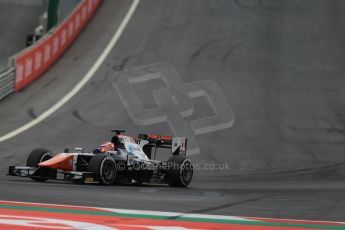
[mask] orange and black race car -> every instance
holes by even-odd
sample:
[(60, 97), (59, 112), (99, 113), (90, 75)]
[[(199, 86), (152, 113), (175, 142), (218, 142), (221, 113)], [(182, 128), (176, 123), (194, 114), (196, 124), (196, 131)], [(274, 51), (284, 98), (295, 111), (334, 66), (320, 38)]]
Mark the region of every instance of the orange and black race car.
[[(193, 167), (191, 161), (186, 157), (187, 141), (187, 137), (177, 137), (160, 135), (140, 134), (135, 138), (122, 134), (125, 130), (112, 130), (116, 134), (112, 136), (111, 141), (103, 143), (100, 147), (88, 152), (85, 151), (81, 148), (75, 148), (75, 152), (70, 152), (66, 149), (61, 153), (54, 155), (49, 150), (43, 149), (36, 149), (31, 152), (27, 160), (26, 166), (9, 166), (9, 171), (8, 175), (12, 176), (29, 177), (33, 180), (43, 182), (49, 179), (71, 181), (83, 183), (99, 183), (105, 185), (117, 184), (146, 183), (166, 183), (172, 186), (187, 187), (191, 181), (193, 176)], [(163, 148), (170, 149), (172, 156), (166, 161), (160, 161), (156, 160), (157, 149)]]

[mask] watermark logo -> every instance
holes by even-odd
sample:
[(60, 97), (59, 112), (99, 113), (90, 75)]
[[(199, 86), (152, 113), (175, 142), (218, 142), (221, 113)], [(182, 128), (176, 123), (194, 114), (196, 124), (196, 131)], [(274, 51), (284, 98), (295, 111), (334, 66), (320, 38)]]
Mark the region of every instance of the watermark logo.
[[(175, 136), (186, 136), (188, 139), (188, 155), (200, 154), (200, 149), (195, 136), (214, 132), (232, 127), (234, 120), (233, 113), (222, 91), (217, 82), (210, 80), (206, 80), (189, 83), (184, 83), (175, 68), (170, 63), (159, 63), (157, 64), (126, 70), (118, 73), (113, 77), (113, 85), (125, 107), (134, 124), (144, 126), (166, 122)], [(212, 111), (212, 115), (191, 120), (187, 119), (191, 117), (198, 117), (198, 111), (195, 110), (195, 105), (194, 100), (201, 97), (206, 99), (208, 106)], [(150, 87), (139, 92), (135, 85), (145, 83), (149, 83), (158, 80), (165, 86), (154, 89)], [(144, 103), (151, 99), (156, 106), (153, 108), (145, 108)], [(152, 96), (146, 98), (142, 95), (150, 95)]]

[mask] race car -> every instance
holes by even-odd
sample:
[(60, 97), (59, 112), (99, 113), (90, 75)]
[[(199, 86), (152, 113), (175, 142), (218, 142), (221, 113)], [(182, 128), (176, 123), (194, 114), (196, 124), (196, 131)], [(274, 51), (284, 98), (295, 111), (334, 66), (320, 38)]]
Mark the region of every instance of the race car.
[[(74, 152), (70, 152), (66, 147), (63, 153), (53, 155), (50, 150), (42, 149), (36, 149), (31, 152), (27, 159), (26, 166), (9, 166), (9, 170), (8, 175), (12, 176), (29, 177), (33, 180), (43, 182), (49, 179), (70, 181), (84, 183), (98, 183), (103, 185), (120, 184), (165, 183), (171, 186), (184, 187), (189, 185), (193, 176), (193, 169), (192, 162), (186, 157), (187, 143), (187, 138), (152, 134), (139, 134), (136, 138), (122, 134), (124, 130), (113, 129), (114, 134), (110, 141), (103, 143), (97, 148), (91, 151), (84, 151), (83, 148), (75, 148)], [(172, 156), (166, 161), (160, 161), (156, 160), (157, 149), (163, 148), (170, 149)]]

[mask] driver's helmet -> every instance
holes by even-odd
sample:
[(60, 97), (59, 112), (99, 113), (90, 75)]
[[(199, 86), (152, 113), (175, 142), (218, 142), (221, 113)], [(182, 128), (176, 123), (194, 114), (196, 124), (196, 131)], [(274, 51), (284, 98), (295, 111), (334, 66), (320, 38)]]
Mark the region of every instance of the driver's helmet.
[(99, 149), (101, 153), (104, 153), (108, 151), (114, 151), (114, 144), (110, 142), (105, 142), (107, 143), (103, 143), (100, 147)]

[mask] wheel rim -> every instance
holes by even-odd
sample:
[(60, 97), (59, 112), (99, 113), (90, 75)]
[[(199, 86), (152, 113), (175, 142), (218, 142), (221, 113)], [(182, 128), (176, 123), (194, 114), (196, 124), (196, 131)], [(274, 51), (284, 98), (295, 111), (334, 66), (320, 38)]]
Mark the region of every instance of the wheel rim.
[(181, 178), (184, 183), (184, 184), (188, 184), (191, 180), (193, 175), (193, 168), (191, 162), (187, 161), (186, 160), (182, 167), (181, 174)]
[(109, 161), (110, 160), (105, 160), (102, 167), (102, 176), (106, 182), (110, 182), (114, 179), (115, 175), (115, 168), (113, 162)]

